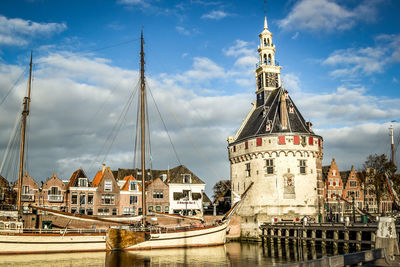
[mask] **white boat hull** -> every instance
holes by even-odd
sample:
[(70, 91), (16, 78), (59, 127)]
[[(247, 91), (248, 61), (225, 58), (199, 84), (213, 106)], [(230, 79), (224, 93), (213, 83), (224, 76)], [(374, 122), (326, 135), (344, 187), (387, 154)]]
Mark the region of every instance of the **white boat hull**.
[(222, 224), (208, 227), (198, 228), (188, 230), (165, 232), (155, 233), (151, 233), (149, 238), (145, 241), (130, 245), (126, 246), (127, 245), (118, 246), (107, 237), (108, 249), (117, 250), (138, 250), (151, 249), (174, 248), (196, 247), (213, 246), (221, 245), (226, 243), (226, 234), (227, 222)]
[(81, 252), (102, 251), (106, 250), (105, 234), (68, 234), (64, 235), (60, 234), (41, 234), (0, 234), (0, 254), (10, 254), (33, 253), (48, 253), (71, 252)]

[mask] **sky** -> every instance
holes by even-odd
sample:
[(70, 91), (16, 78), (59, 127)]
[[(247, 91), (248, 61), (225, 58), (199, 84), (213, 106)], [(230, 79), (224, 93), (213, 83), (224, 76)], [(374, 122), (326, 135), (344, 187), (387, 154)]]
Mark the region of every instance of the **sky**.
[[(400, 2), (395, 0), (269, 0), (266, 5), (261, 0), (237, 1), (190, 0), (186, 1), (144, 0), (73, 1), (27, 0), (2, 0), (0, 4), (0, 156), (4, 155), (27, 88), (27, 70), (31, 50), (33, 53), (33, 82), (26, 169), (35, 180), (42, 181), (56, 173), (61, 179), (69, 179), (75, 170), (82, 167), (91, 179), (104, 163), (112, 169), (133, 167), (136, 115), (135, 99), (126, 116), (121, 115), (138, 83), (140, 40), (140, 30), (144, 30), (146, 65), (146, 77), (150, 92), (148, 96), (152, 151), (152, 165), (154, 169), (168, 169), (182, 163), (207, 183), (206, 190), (209, 194), (216, 181), (230, 178), (227, 146), (227, 138), (234, 135), (249, 111), (255, 98), (256, 85), (254, 72), (257, 61), (258, 35), (263, 29), (265, 11), (276, 48), (276, 59), (282, 67), (281, 73), (285, 87), (305, 118), (313, 123), (313, 131), (324, 138), (324, 165), (328, 165), (334, 157), (340, 170), (360, 169), (367, 156), (376, 153), (389, 155), (390, 147), (389, 126), (394, 120), (395, 145), (399, 142), (400, 120)], [(16, 180), (15, 165), (5, 164), (1, 174), (11, 181)], [(117, 135), (111, 130), (120, 128)], [(161, 121), (157, 109), (163, 114)]]

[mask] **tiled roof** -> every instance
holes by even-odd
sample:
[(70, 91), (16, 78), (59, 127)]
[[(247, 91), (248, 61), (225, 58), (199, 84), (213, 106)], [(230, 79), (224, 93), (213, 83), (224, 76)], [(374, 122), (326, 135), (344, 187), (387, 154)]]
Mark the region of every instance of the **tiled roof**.
[(182, 165), (180, 165), (170, 170), (170, 178), (171, 176), (169, 183), (179, 184), (183, 184), (182, 174), (191, 174), (191, 184), (205, 184), (202, 180), (189, 170), (186, 166)]
[[(124, 185), (122, 186), (121, 191), (129, 191), (130, 180), (131, 181), (136, 181), (136, 179), (131, 175), (127, 176), (122, 180), (126, 181)], [(140, 192), (141, 190), (142, 192), (142, 188), (140, 184), (137, 184)]]
[(101, 170), (102, 171), (98, 171), (95, 176), (92, 182), (92, 186), (94, 187), (98, 186), (103, 176), (103, 171)]
[[(237, 142), (252, 137), (273, 134), (285, 133), (302, 134), (309, 134), (314, 135), (313, 131), (309, 129), (303, 117), (297, 108), (290, 96), (285, 99), (288, 119), (287, 128), (283, 129), (281, 125), (280, 111), (281, 95), (287, 93), (282, 87), (269, 91), (264, 91), (265, 103), (266, 104), (256, 107), (240, 132), (236, 141)], [(267, 131), (266, 126), (268, 121), (271, 123), (270, 130)], [(292, 106), (293, 112), (289, 112)]]
[(68, 188), (73, 187), (77, 185), (78, 178), (87, 178), (86, 174), (85, 173), (82, 169), (79, 169), (75, 171), (72, 175), (70, 179), (68, 184)]

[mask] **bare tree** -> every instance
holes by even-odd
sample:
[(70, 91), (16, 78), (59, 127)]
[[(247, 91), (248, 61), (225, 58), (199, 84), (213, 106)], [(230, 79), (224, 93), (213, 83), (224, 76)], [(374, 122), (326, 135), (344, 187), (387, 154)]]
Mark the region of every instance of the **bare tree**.
[(385, 154), (379, 155), (375, 154), (373, 155), (369, 155), (366, 160), (363, 166), (364, 170), (368, 177), (372, 178), (372, 183), (374, 186), (373, 190), (376, 197), (378, 212), (379, 215), (381, 213), (380, 206), (383, 194), (386, 192), (385, 173), (392, 177), (396, 171), (396, 166), (390, 161), (387, 158)]

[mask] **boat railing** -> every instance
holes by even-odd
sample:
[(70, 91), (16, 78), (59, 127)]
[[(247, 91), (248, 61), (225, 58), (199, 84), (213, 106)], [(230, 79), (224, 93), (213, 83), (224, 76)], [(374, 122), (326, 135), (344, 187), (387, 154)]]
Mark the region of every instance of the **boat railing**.
[(81, 228), (83, 229), (20, 229), (19, 228), (18, 233), (23, 233), (42, 234), (61, 234), (61, 235), (73, 233), (77, 234), (92, 233), (106, 233), (107, 229), (87, 229)]

